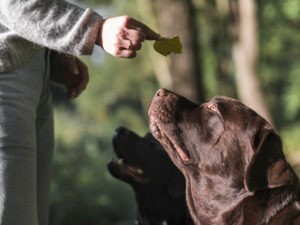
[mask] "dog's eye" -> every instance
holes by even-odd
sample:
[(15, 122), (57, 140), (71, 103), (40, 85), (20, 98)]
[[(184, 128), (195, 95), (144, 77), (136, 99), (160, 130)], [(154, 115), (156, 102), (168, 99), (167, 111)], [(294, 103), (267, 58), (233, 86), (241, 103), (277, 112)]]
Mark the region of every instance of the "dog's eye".
[(206, 106), (207, 108), (213, 111), (217, 111), (217, 109), (216, 105), (212, 103), (208, 103)]

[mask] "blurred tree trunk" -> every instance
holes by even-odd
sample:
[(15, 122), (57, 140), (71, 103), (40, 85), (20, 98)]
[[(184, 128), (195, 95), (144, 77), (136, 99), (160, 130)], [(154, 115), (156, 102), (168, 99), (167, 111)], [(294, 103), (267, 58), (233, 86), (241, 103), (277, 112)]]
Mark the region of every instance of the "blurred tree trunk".
[(229, 11), (229, 2), (222, 0), (205, 0), (204, 8), (201, 13), (205, 15), (205, 22), (209, 28), (210, 35), (209, 44), (214, 54), (216, 64), (215, 71), (215, 75), (217, 80), (216, 91), (219, 95), (224, 95), (232, 97), (237, 97), (236, 89), (231, 87), (235, 86), (234, 76), (232, 70), (232, 66), (231, 47), (232, 41), (231, 36), (229, 31), (228, 33), (228, 28), (230, 24)]
[[(169, 89), (186, 97), (187, 98), (197, 102), (205, 101), (205, 93), (202, 80), (200, 50), (197, 32), (198, 28), (196, 30), (196, 20), (192, 0), (141, 0), (138, 2), (143, 2), (145, 8), (145, 4), (152, 10), (152, 14), (157, 21), (158, 32), (165, 37), (172, 37), (178, 35), (180, 38), (183, 46), (182, 50), (182, 54), (172, 54), (166, 57), (161, 57), (156, 53), (154, 61), (154, 66), (158, 75), (158, 81), (163, 81), (161, 77), (165, 77), (164, 81), (168, 81), (166, 83), (160, 82), (160, 86), (169, 85)], [(162, 70), (167, 76), (161, 74)], [(171, 82), (169, 82), (168, 77), (170, 78)], [(161, 72), (157, 70), (162, 69)]]
[(235, 64), (236, 72), (237, 91), (241, 101), (248, 106), (252, 108), (265, 118), (270, 122), (272, 121), (261, 87), (257, 71), (258, 51), (258, 29), (256, 13), (256, 3), (252, 0), (229, 0), (231, 13), (232, 23), (231, 32), (232, 30), (234, 36), (233, 51), (233, 59)]

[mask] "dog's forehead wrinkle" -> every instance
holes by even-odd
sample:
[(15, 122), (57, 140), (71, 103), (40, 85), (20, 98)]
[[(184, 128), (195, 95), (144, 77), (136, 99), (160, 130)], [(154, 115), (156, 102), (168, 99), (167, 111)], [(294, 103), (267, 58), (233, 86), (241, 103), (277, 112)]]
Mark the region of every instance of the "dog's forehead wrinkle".
[(251, 109), (235, 99), (227, 98), (229, 97), (217, 97), (210, 100), (219, 106), (217, 107), (224, 118), (224, 119), (231, 123), (236, 121), (239, 120), (239, 123), (238, 123), (240, 127), (244, 127), (248, 126), (249, 121), (252, 121), (255, 117), (259, 116), (256, 112)]

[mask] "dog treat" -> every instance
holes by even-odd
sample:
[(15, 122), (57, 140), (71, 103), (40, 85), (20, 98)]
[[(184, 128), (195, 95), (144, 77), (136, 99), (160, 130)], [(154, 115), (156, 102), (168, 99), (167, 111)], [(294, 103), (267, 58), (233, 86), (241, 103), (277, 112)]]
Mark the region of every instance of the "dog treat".
[(182, 53), (182, 44), (181, 44), (179, 36), (176, 36), (172, 38), (162, 38), (159, 40), (155, 41), (153, 46), (156, 51), (165, 56), (166, 56), (173, 52), (178, 54)]

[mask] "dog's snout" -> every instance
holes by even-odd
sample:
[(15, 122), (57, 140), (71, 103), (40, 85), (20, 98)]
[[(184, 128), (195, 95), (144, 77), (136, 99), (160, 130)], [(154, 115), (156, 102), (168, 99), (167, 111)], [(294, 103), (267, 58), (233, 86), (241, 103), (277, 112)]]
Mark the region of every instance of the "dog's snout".
[(163, 97), (168, 95), (168, 91), (165, 89), (159, 89), (156, 94), (156, 96)]

